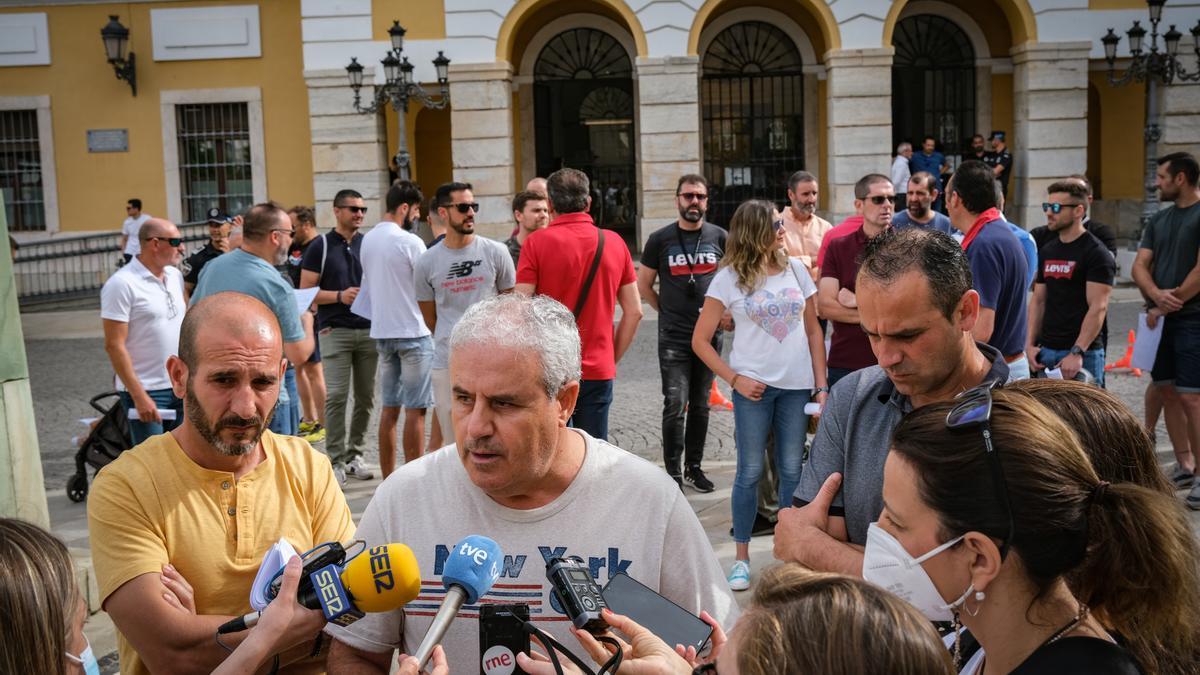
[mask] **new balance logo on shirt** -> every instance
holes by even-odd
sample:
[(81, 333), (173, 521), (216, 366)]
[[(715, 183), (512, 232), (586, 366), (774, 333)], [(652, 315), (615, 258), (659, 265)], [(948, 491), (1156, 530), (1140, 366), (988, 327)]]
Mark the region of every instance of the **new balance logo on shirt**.
[(462, 278), (470, 276), (476, 267), (482, 265), (482, 260), (464, 260), (451, 265), (446, 276), (447, 279)]

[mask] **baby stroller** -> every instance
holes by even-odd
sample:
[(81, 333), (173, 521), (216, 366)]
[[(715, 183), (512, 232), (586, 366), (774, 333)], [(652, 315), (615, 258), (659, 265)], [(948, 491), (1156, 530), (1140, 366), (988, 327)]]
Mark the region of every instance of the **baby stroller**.
[[(69, 500), (79, 503), (85, 500), (89, 489), (86, 466), (90, 465), (96, 472), (113, 461), (124, 451), (132, 447), (126, 410), (120, 401), (118, 392), (106, 392), (93, 397), (88, 403), (101, 414), (81, 444), (75, 457), (77, 471), (67, 482), (66, 490)], [(113, 399), (111, 403), (106, 407), (100, 402), (106, 399)]]

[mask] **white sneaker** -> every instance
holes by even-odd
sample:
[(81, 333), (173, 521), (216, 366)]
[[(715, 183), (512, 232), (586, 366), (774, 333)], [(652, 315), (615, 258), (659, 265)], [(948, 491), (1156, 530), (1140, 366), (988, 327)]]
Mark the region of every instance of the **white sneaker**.
[(735, 591), (742, 591), (747, 590), (750, 586), (750, 567), (748, 561), (740, 560), (735, 561), (727, 577), (730, 588)]
[(361, 457), (355, 457), (353, 460), (345, 465), (345, 472), (347, 477), (354, 478), (360, 480), (370, 480), (374, 478), (374, 474), (363, 464)]
[(333, 472), (340, 486), (344, 487), (346, 483), (346, 469), (344, 463), (335, 463), (333, 466)]

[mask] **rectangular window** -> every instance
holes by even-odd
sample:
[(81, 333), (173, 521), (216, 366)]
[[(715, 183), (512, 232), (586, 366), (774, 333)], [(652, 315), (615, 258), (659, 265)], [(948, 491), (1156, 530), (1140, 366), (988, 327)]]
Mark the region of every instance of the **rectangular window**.
[(3, 195), (9, 230), (14, 232), (23, 231), (46, 231), (46, 223), (37, 116), (37, 110), (0, 110), (0, 191)]
[(253, 203), (250, 135), (247, 103), (181, 104), (175, 107), (176, 112), (183, 218), (184, 222), (203, 222), (209, 209), (214, 206), (231, 215), (245, 212)]

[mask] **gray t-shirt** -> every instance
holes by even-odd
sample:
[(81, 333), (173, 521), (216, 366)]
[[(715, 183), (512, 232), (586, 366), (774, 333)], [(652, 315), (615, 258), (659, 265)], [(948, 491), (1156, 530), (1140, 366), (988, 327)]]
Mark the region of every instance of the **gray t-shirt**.
[[(573, 429), (584, 438), (587, 452), (579, 472), (564, 492), (548, 505), (528, 510), (509, 509), (496, 503), (472, 483), (453, 444), (402, 466), (380, 485), (362, 517), (356, 536), (369, 547), (398, 541), (411, 547), (416, 557), (422, 577), (421, 595), (402, 610), (370, 614), (345, 628), (330, 624), (325, 631), (350, 646), (378, 653), (399, 646), (402, 638), (409, 653), (419, 645), (445, 595), (441, 578), (450, 547), (467, 535), (480, 534), (496, 541), (504, 555), (501, 576), (482, 602), (528, 603), (532, 622), (589, 662), (554, 599), (545, 572), (548, 558), (577, 555), (588, 562), (593, 576), (602, 588), (616, 572), (624, 572), (694, 614), (706, 609), (728, 632), (739, 611), (704, 531), (691, 506), (663, 470), (630, 453)], [(479, 660), (479, 605), (463, 605), (441, 643), (454, 673), (477, 672)]]
[[(1140, 247), (1153, 251), (1152, 277), (1158, 288), (1171, 289), (1178, 287), (1196, 265), (1200, 243), (1200, 202), (1186, 208), (1171, 206), (1159, 211), (1152, 217), (1143, 234)], [(1200, 294), (1186, 302), (1178, 314), (1182, 315), (1200, 311)]]
[(499, 242), (477, 235), (469, 245), (459, 249), (448, 248), (444, 242), (425, 251), (417, 260), (414, 271), (417, 302), (435, 302), (437, 318), (434, 334), (435, 346), (433, 369), (448, 368), (449, 338), (452, 330), (466, 310), (475, 302), (511, 289), (515, 286), (515, 270), (507, 248)]
[[(913, 409), (908, 397), (899, 393), (880, 366), (872, 366), (854, 372), (838, 381), (830, 393), (793, 499), (793, 506), (803, 506), (812, 501), (828, 476), (840, 472), (843, 477), (841, 489), (834, 499), (828, 514), (844, 518), (850, 543), (865, 545), (869, 524), (876, 521), (882, 510), (882, 491), (883, 473), (892, 433), (902, 416)], [(997, 350), (986, 344), (976, 342), (977, 347), (991, 362), (991, 368), (984, 381), (1007, 381), (1009, 374), (1008, 366)]]

